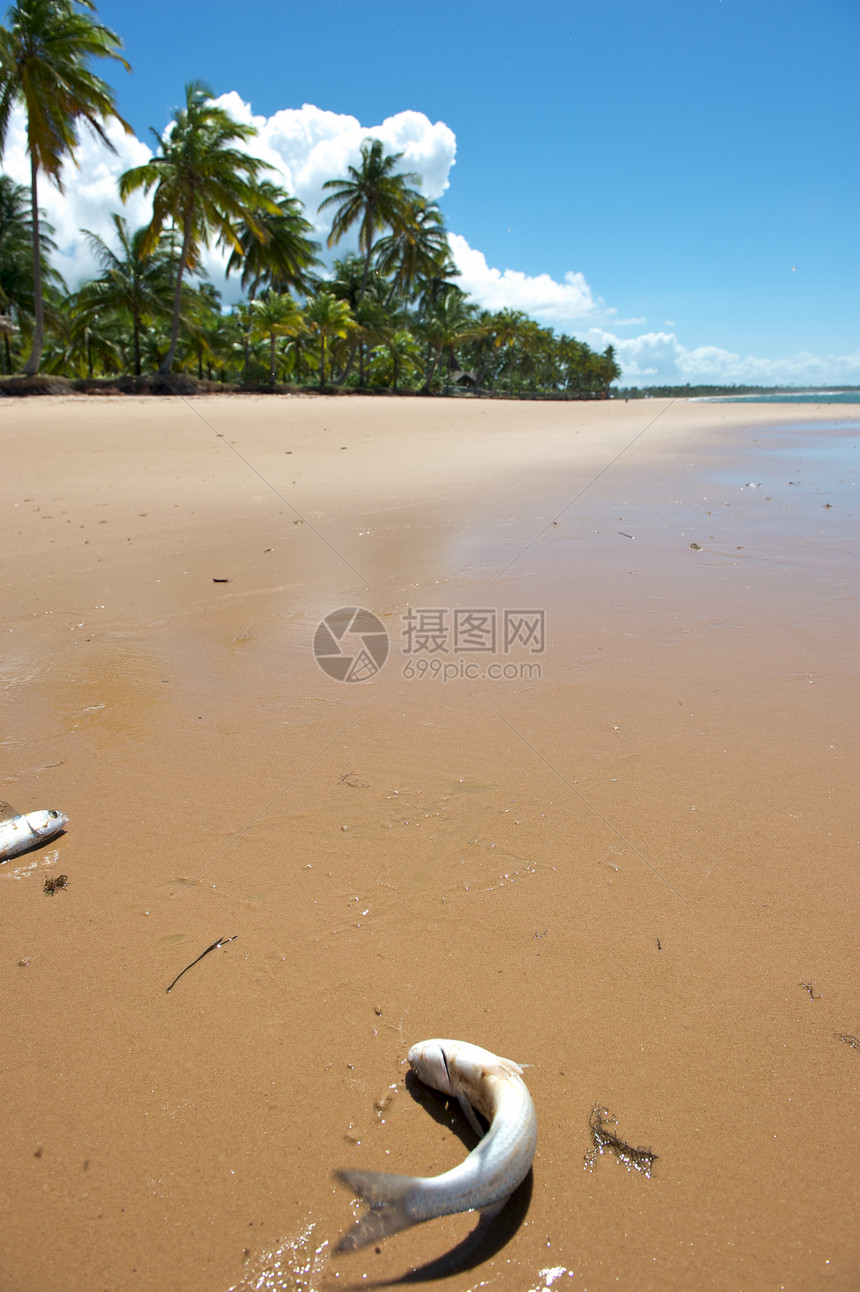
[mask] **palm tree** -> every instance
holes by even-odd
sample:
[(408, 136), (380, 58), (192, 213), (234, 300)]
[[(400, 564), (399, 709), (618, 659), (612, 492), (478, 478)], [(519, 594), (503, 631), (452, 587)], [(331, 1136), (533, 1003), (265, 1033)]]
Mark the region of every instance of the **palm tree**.
[(410, 199), (392, 227), (392, 232), (376, 243), (376, 267), (384, 276), (393, 275), (388, 303), (398, 294), (408, 300), (412, 298), (416, 283), (434, 277), (448, 261), (450, 253), (442, 216), (437, 204), (416, 193)]
[(202, 379), (205, 361), (207, 375), (211, 378), (213, 363), (225, 357), (228, 343), (223, 322), (220, 294), (212, 282), (205, 281), (193, 288), (186, 284), (183, 288), (183, 300), (181, 314), (183, 329), (183, 340), (177, 351), (176, 361), (183, 371), (191, 371), (196, 367), (197, 377)]
[(304, 318), (309, 332), (318, 338), (320, 346), (319, 372), (321, 389), (325, 384), (325, 371), (327, 344), (329, 338), (346, 338), (355, 326), (349, 306), (345, 301), (336, 299), (330, 292), (322, 289), (305, 305)]
[(270, 384), (274, 385), (276, 378), (276, 343), (278, 337), (296, 336), (305, 330), (302, 311), (293, 298), (287, 294), (270, 291), (264, 298), (253, 301), (251, 306), (253, 319), (251, 330), (251, 339), (268, 339), (270, 347)]
[(356, 343), (344, 368), (338, 379), (338, 384), (343, 384), (350, 375), (357, 354), (359, 361), (359, 387), (365, 387), (365, 360), (367, 347), (381, 343), (405, 320), (400, 318), (399, 307), (393, 309), (387, 298), (386, 284), (377, 270), (366, 284), (366, 290), (362, 295), (362, 286), (364, 279), (364, 259), (349, 253), (342, 259), (333, 261), (334, 278), (325, 283), (325, 289), (332, 292), (336, 298), (348, 301), (357, 326), (352, 335)]
[(78, 143), (77, 121), (82, 117), (109, 148), (115, 151), (101, 123), (114, 116), (130, 134), (133, 128), (118, 115), (111, 88), (88, 68), (91, 58), (113, 58), (131, 70), (119, 52), (123, 42), (112, 30), (79, 11), (80, 7), (94, 11), (92, 0), (20, 0), (7, 11), (8, 28), (0, 28), (0, 149), (5, 139), (12, 106), (21, 103), (27, 116), (27, 144), (31, 166), (31, 203), (34, 293), (34, 330), (32, 351), (23, 371), (29, 376), (38, 373), (43, 345), (44, 323), (39, 226), (38, 175), (41, 169), (62, 189), (60, 173), (65, 154), (73, 155)]
[(307, 238), (314, 226), (303, 216), (301, 202), (270, 181), (263, 180), (257, 190), (271, 205), (271, 209), (262, 209), (255, 213), (253, 222), (241, 221), (236, 229), (238, 242), (231, 252), (226, 269), (227, 275), (241, 267), (241, 283), (253, 302), (260, 286), (265, 284), (279, 291), (294, 287), (305, 293), (314, 286), (311, 269), (320, 263), (316, 254), (320, 244)]
[(80, 312), (76, 309), (77, 295), (71, 295), (49, 314), (50, 334), (44, 357), (44, 368), (46, 372), (93, 378), (97, 365), (101, 371), (120, 372), (123, 366), (122, 334), (117, 316), (102, 316)]
[(348, 178), (327, 181), (322, 188), (334, 190), (319, 206), (320, 211), (329, 206), (338, 203), (327, 245), (334, 246), (354, 224), (359, 223), (358, 245), (365, 258), (361, 298), (366, 292), (375, 237), (378, 231), (386, 227), (396, 228), (415, 194), (408, 186), (407, 181), (420, 182), (421, 177), (413, 173), (397, 173), (394, 169), (404, 154), (384, 154), (382, 141), (370, 137), (361, 144), (361, 167), (348, 166)]
[(427, 344), (429, 352), (429, 360), (422, 389), (427, 393), (432, 385), (439, 362), (444, 354), (447, 358), (449, 368), (456, 367), (456, 349), (460, 344), (480, 338), (484, 334), (485, 326), (478, 320), (476, 307), (467, 303), (465, 294), (456, 287), (451, 287), (437, 299), (432, 309), (425, 314), (416, 326), (416, 331)]
[(182, 232), (182, 244), (176, 274), (170, 347), (158, 371), (170, 373), (178, 341), (183, 273), (197, 269), (202, 248), (215, 236), (220, 244), (241, 250), (238, 233), (240, 221), (262, 233), (254, 215), (262, 208), (273, 212), (274, 204), (261, 195), (256, 180), (266, 163), (232, 146), (237, 141), (244, 142), (257, 134), (256, 128), (235, 122), (224, 109), (211, 102), (213, 92), (201, 81), (187, 84), (185, 106), (176, 111), (174, 122), (159, 142), (161, 153), (144, 164), (126, 171), (119, 179), (119, 192), (123, 201), (140, 188), (146, 193), (153, 189), (153, 216), (142, 245), (143, 255), (152, 253), (168, 220)]
[(420, 347), (410, 332), (404, 329), (399, 329), (375, 348), (371, 354), (371, 369), (374, 374), (383, 378), (386, 382), (390, 379), (393, 390), (398, 392), (400, 376), (404, 374), (408, 377), (413, 375), (418, 369), (417, 357), (420, 352)]
[(176, 256), (176, 250), (165, 237), (146, 258), (142, 250), (147, 230), (141, 227), (131, 234), (127, 221), (116, 212), (112, 216), (120, 251), (115, 253), (99, 236), (86, 229), (82, 230), (103, 272), (101, 277), (83, 285), (76, 297), (76, 312), (90, 318), (113, 313), (127, 314), (131, 318), (134, 375), (139, 376), (141, 372), (141, 330), (145, 323), (156, 317), (170, 315), (172, 291), (172, 264)]
[(492, 366), (493, 374), (489, 384), (491, 389), (500, 375), (510, 367), (510, 350), (522, 340), (531, 321), (523, 311), (506, 308), (493, 314), (484, 311), (481, 315), (483, 330), (479, 351), (479, 365), (476, 377), (476, 385), (483, 387)]
[[(0, 313), (0, 329), (3, 339), (4, 356), (3, 371), (11, 371), (10, 337), (21, 332), (23, 327), (29, 333), (34, 311), (33, 236), (30, 193), (26, 187), (17, 184), (8, 176), (0, 174)], [(39, 235), (41, 254), (40, 274), (42, 283), (60, 289), (66, 287), (60, 275), (48, 262), (46, 255), (57, 248), (51, 237), (54, 228), (41, 217)]]

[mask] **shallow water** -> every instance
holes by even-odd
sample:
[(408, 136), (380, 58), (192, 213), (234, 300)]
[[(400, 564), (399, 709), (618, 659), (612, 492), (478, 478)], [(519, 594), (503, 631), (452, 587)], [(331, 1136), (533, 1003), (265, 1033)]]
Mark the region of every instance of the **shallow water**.
[(783, 392), (779, 394), (746, 395), (711, 397), (698, 397), (694, 402), (727, 403), (745, 404), (754, 403), (781, 404), (795, 405), (800, 404), (814, 404), (825, 406), (833, 404), (860, 404), (860, 391), (856, 390), (828, 391)]

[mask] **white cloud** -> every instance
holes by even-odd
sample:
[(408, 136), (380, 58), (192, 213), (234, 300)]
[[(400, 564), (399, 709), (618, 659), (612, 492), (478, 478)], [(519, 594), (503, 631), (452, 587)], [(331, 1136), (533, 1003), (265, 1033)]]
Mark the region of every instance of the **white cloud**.
[[(599, 350), (612, 343), (623, 369), (623, 384), (746, 383), (811, 385), (860, 382), (860, 354), (818, 356), (805, 352), (784, 358), (766, 359), (734, 353), (714, 345), (687, 349), (672, 331), (649, 332), (623, 339), (606, 327), (644, 326), (645, 318), (620, 319), (593, 291), (582, 273), (569, 271), (560, 282), (546, 273), (532, 275), (510, 268), (496, 269), (460, 235), (450, 235), (452, 253), (461, 272), (459, 285), (486, 309), (518, 309), (559, 330), (573, 333)], [(302, 201), (317, 238), (324, 245), (330, 226), (330, 212), (317, 213), (326, 180), (345, 175), (347, 166), (359, 163), (361, 142), (370, 135), (381, 139), (388, 151), (403, 153), (402, 168), (421, 175), (420, 191), (436, 200), (446, 191), (456, 154), (456, 136), (444, 122), (432, 123), (422, 112), (402, 111), (375, 125), (364, 126), (354, 116), (334, 113), (306, 104), (299, 109), (284, 109), (268, 117), (253, 114), (250, 105), (233, 91), (216, 100), (238, 120), (255, 125), (259, 133), (247, 148), (272, 166), (271, 177)], [(132, 228), (145, 224), (151, 216), (150, 199), (135, 193), (123, 207), (116, 189), (120, 173), (151, 158), (152, 149), (112, 121), (106, 128), (116, 154), (83, 126), (76, 164), (67, 161), (62, 171), (65, 194), (41, 176), (40, 202), (55, 230), (55, 263), (72, 289), (94, 274), (96, 265), (79, 230), (86, 227), (113, 244), (112, 211), (122, 212)], [(22, 112), (16, 108), (10, 116), (1, 168), (17, 182), (29, 186), (30, 174)], [(206, 267), (228, 304), (240, 298), (238, 278), (224, 279), (225, 254), (213, 248), (205, 256)], [(341, 244), (336, 253), (342, 255), (348, 244)]]
[(713, 345), (687, 349), (672, 332), (650, 332), (631, 338), (621, 338), (600, 328), (594, 328), (579, 335), (593, 347), (601, 350), (612, 343), (623, 372), (621, 383), (626, 385), (747, 384), (808, 386), (860, 384), (860, 351), (845, 355), (815, 355), (806, 351), (780, 358), (765, 358), (735, 353)]
[[(316, 238), (324, 244), (331, 225), (331, 211), (317, 214), (325, 180), (345, 175), (347, 166), (359, 164), (361, 142), (370, 135), (381, 139), (388, 151), (404, 154), (399, 167), (421, 175), (420, 190), (427, 197), (438, 199), (448, 186), (448, 175), (455, 160), (456, 140), (453, 131), (442, 122), (431, 123), (423, 113), (408, 110), (387, 118), (378, 125), (362, 126), (356, 117), (321, 110), (312, 105), (282, 110), (267, 118), (253, 115), (250, 105), (233, 91), (214, 100), (241, 122), (255, 125), (259, 134), (247, 144), (247, 150), (270, 164), (269, 177), (303, 201), (307, 218), (314, 223)], [(140, 194), (133, 195), (123, 208), (117, 193), (117, 178), (129, 167), (145, 163), (153, 155), (150, 146), (125, 133), (114, 120), (106, 130), (117, 151), (115, 155), (91, 132), (83, 127), (76, 162), (64, 162), (61, 174), (64, 196), (42, 176), (39, 188), (40, 204), (56, 231), (58, 250), (55, 263), (72, 289), (94, 272), (94, 262), (79, 231), (84, 226), (112, 243), (111, 211), (120, 211), (134, 229), (151, 218), (151, 202)], [(11, 115), (2, 162), (3, 170), (21, 184), (30, 185), (30, 167), (26, 150), (23, 112), (16, 108)], [(224, 284), (223, 271), (227, 256), (213, 247), (203, 261), (228, 302), (240, 298), (240, 289), (236, 277)]]
[[(65, 161), (61, 172), (64, 194), (42, 174), (39, 178), (39, 204), (55, 230), (54, 239), (59, 250), (51, 259), (71, 288), (96, 272), (96, 264), (79, 229), (87, 227), (112, 245), (115, 237), (110, 212), (119, 210), (134, 228), (146, 223), (151, 215), (151, 202), (136, 194), (124, 209), (117, 193), (117, 178), (124, 170), (147, 161), (152, 154), (150, 149), (135, 137), (128, 135), (115, 120), (106, 125), (106, 132), (117, 153), (112, 153), (98, 137), (85, 126), (81, 128), (77, 162)], [(15, 182), (29, 187), (31, 178), (29, 158), (26, 149), (25, 120), (22, 110), (15, 108), (10, 116), (1, 167)]]
[(249, 105), (234, 91), (215, 99), (237, 120), (255, 126), (259, 134), (247, 148), (271, 165), (287, 189), (305, 203), (307, 217), (314, 222), (318, 233), (327, 234), (331, 223), (330, 212), (317, 213), (318, 206), (325, 196), (322, 184), (345, 174), (348, 166), (359, 164), (361, 143), (369, 136), (381, 139), (387, 152), (403, 154), (399, 169), (420, 175), (419, 189), (427, 198), (438, 199), (448, 187), (448, 175), (455, 158), (457, 140), (452, 130), (442, 122), (431, 123), (422, 112), (402, 111), (377, 125), (362, 126), (356, 117), (323, 110), (307, 103), (300, 109), (282, 109), (268, 118), (253, 114)]
[(449, 241), (453, 257), (461, 273), (457, 284), (486, 309), (494, 311), (509, 308), (523, 311), (542, 322), (558, 327), (570, 326), (613, 313), (605, 308), (602, 301), (595, 300), (590, 287), (582, 274), (570, 271), (565, 274), (563, 283), (555, 280), (547, 273), (532, 276), (509, 268), (501, 270), (489, 266), (483, 253), (470, 247), (466, 239), (456, 234), (450, 234)]

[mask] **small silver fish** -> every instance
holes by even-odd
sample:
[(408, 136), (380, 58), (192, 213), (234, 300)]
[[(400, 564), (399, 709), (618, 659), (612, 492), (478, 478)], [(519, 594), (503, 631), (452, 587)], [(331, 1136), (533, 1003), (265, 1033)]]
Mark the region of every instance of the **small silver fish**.
[(15, 856), (47, 841), (64, 830), (68, 823), (68, 817), (58, 810), (42, 810), (21, 814), (7, 802), (0, 800), (0, 864)]
[[(410, 1177), (359, 1170), (338, 1171), (335, 1175), (370, 1207), (340, 1241), (334, 1252), (352, 1251), (408, 1227), (439, 1216), (477, 1209), (486, 1220), (502, 1208), (529, 1172), (536, 1148), (537, 1125), (534, 1107), (519, 1065), (470, 1043), (446, 1039), (434, 1039), (413, 1045), (408, 1056), (412, 1069), (423, 1083), (456, 1098), (480, 1142), (459, 1166), (436, 1177)], [(474, 1112), (475, 1108), (491, 1123), (485, 1134)]]

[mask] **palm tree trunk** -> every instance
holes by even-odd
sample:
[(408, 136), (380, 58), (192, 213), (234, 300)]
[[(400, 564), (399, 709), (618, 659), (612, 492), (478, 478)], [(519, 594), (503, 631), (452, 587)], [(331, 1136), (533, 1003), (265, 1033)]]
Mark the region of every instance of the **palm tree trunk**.
[(34, 299), (34, 333), (31, 353), (23, 370), (24, 375), (31, 376), (38, 374), (42, 355), (44, 331), (44, 314), (42, 292), (39, 217), (37, 186), (38, 167), (35, 157), (31, 151), (31, 199), (32, 221), (33, 265)]
[(321, 332), (320, 372), (320, 388), (324, 388), (325, 366), (325, 359), (326, 341), (325, 334)]
[(181, 295), (181, 284), (187, 256), (191, 240), (192, 226), (191, 213), (185, 216), (183, 242), (177, 273), (173, 310), (171, 339), (167, 354), (164, 360), (158, 369), (159, 373), (170, 373), (172, 366), (178, 342), (178, 336), (180, 317)]
[(369, 276), (370, 266), (373, 249), (373, 220), (372, 215), (374, 204), (369, 202), (368, 207), (368, 224), (371, 230), (365, 257), (365, 263), (361, 289), (358, 298), (357, 304), (360, 304), (366, 293)]
[(273, 331), (270, 337), (270, 384), (274, 386), (276, 379), (276, 336)]
[(141, 376), (141, 371), (140, 331), (141, 327), (140, 318), (136, 315), (133, 316), (133, 350), (134, 376)]
[(247, 329), (243, 331), (243, 375), (247, 373), (250, 366), (250, 328), (251, 308), (255, 300), (257, 287), (259, 282), (259, 277), (251, 285), (248, 301), (249, 311), (249, 324)]
[(358, 343), (354, 343), (351, 350), (348, 361), (343, 370), (337, 378), (334, 384), (339, 386), (343, 385), (350, 374), (353, 368), (358, 347)]
[(432, 360), (425, 373), (425, 379), (422, 388), (422, 393), (428, 393), (442, 353), (441, 348), (432, 352)]

